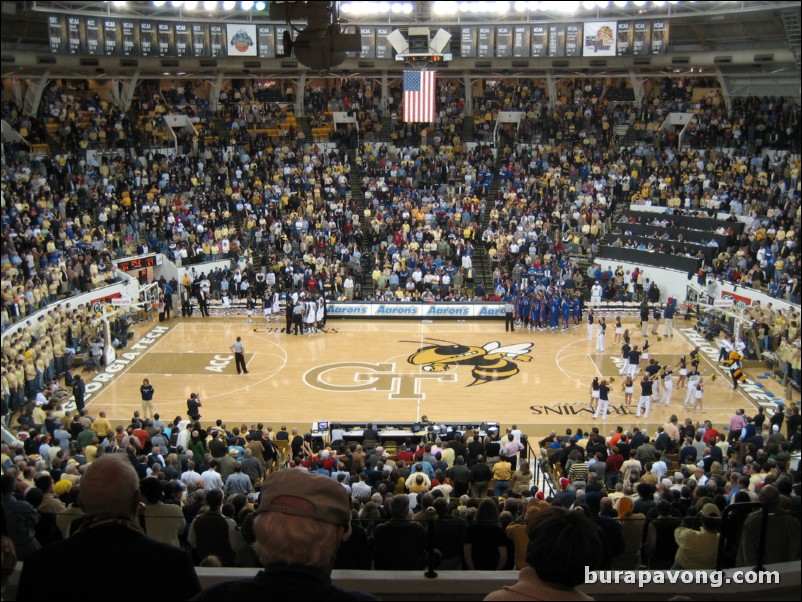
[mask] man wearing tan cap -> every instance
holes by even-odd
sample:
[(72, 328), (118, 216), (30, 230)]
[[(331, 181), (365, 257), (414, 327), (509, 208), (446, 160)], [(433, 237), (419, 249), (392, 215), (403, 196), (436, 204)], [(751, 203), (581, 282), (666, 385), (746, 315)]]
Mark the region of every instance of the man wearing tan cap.
[(348, 592), (333, 586), (330, 576), (337, 552), (342, 542), (350, 536), (350, 499), (344, 488), (330, 477), (296, 470), (283, 470), (270, 475), (264, 483), (256, 516), (253, 522), (254, 550), (260, 562), (266, 568), (253, 578), (221, 583), (208, 588), (196, 596), (193, 600), (286, 600), (290, 599), (329, 600), (378, 600), (373, 595), (362, 592)]
[(718, 551), (719, 530), (721, 522), (721, 511), (714, 503), (705, 503), (697, 515), (701, 518), (701, 530), (690, 528), (691, 517), (687, 516), (682, 525), (675, 530), (675, 540), (678, 546), (675, 558), (675, 563), (672, 569), (679, 570), (700, 570), (711, 569), (715, 567)]

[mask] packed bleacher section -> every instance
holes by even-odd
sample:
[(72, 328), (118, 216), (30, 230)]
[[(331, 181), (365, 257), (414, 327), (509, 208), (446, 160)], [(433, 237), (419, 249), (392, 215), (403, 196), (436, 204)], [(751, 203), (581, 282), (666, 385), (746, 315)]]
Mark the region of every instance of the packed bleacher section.
[[(355, 275), (358, 296), (364, 249), (374, 286), (363, 296), (403, 292), (418, 263), (422, 265), (422, 284), (430, 291), (431, 278), (470, 279), (474, 249), (485, 248), (498, 282), (523, 275), (569, 278), (575, 275), (571, 258), (576, 253), (598, 253), (617, 202), (635, 201), (689, 211), (728, 212), (757, 219), (737, 236), (720, 237), (738, 224), (732, 221), (680, 233), (661, 227), (654, 241), (643, 239), (656, 233), (641, 222), (607, 236), (608, 244), (644, 251), (664, 251), (688, 255), (710, 272), (739, 284), (760, 285), (776, 296), (798, 301), (799, 259), (796, 253), (799, 165), (785, 157), (750, 162), (728, 155), (693, 151), (659, 153), (649, 147), (607, 148), (612, 125), (633, 115), (629, 101), (608, 101), (623, 90), (596, 80), (561, 81), (557, 107), (541, 135), (542, 144), (526, 144), (504, 135), (497, 161), (487, 146), (468, 147), (446, 138), (426, 145), (397, 147), (367, 140), (355, 158), (364, 173), (361, 188), (366, 200), (364, 207), (350, 200), (350, 167), (343, 153), (327, 153), (305, 142), (287, 100), (293, 96), (291, 87), (243, 88), (224, 92), (216, 117), (195, 93), (191, 82), (177, 82), (158, 90), (152, 82), (144, 82), (130, 114), (122, 115), (87, 89), (68, 89), (58, 82), (46, 89), (39, 118), (57, 139), (69, 139), (70, 149), (137, 146), (165, 137), (152, 127), (167, 112), (188, 114), (201, 131), (194, 144), (181, 144), (187, 153), (171, 160), (150, 152), (148, 164), (112, 157), (93, 167), (66, 153), (31, 162), (23, 155), (4, 170), (5, 196), (16, 205), (4, 213), (15, 240), (4, 239), (4, 312), (12, 322), (48, 299), (90, 289), (116, 278), (111, 259), (136, 252), (163, 251), (186, 263), (230, 256), (246, 272), (254, 261), (265, 270), (303, 272), (305, 284), (322, 263), (329, 267), (314, 280), (335, 297), (344, 294), (340, 281)], [(313, 120), (336, 109), (381, 110), (377, 88), (365, 79), (337, 87), (314, 89), (304, 98)], [(524, 133), (530, 111), (546, 110), (542, 85), (487, 85), (476, 113), (492, 120), (500, 109), (525, 109)], [(755, 113), (794, 134), (794, 108), (777, 99), (735, 99), (739, 120)], [(694, 82), (670, 81), (653, 107), (721, 110), (712, 93), (693, 102)], [(238, 151), (224, 154), (205, 144), (204, 129), (221, 117)], [(458, 85), (442, 79), (438, 95), (441, 111), (461, 110)], [(46, 192), (32, 224), (21, 199)], [(6, 102), (4, 112), (26, 128), (18, 107)], [(401, 100), (397, 93), (390, 105), (397, 114)], [(461, 298), (447, 287), (442, 298)], [(706, 228), (718, 233), (703, 241)], [(416, 287), (413, 298), (422, 297), (423, 287)], [(84, 130), (80, 137), (68, 135), (76, 128)], [(381, 112), (364, 117), (374, 122)]]
[[(304, 95), (305, 114), (309, 119), (315, 141), (325, 141), (330, 139), (343, 142), (351, 148), (356, 148), (355, 139), (373, 141), (377, 140), (382, 128), (382, 118), (384, 114), (380, 83), (375, 80), (356, 78), (342, 81), (339, 85), (328, 86), (316, 85)], [(354, 116), (359, 127), (335, 129), (332, 118), (333, 112), (341, 112)]]
[[(247, 271), (254, 260), (266, 269), (304, 273), (304, 284), (321, 263), (329, 266), (316, 280), (335, 297), (343, 293), (339, 280), (355, 275), (358, 295), (363, 249), (372, 255), (366, 264), (375, 284), (364, 296), (404, 289), (417, 264), (434, 267), (432, 277), (469, 277), (474, 249), (485, 248), (498, 281), (523, 274), (573, 277), (571, 257), (575, 252), (597, 254), (616, 204), (631, 201), (711, 214), (717, 211), (756, 218), (750, 227), (721, 238), (739, 225), (731, 220), (679, 233), (662, 224), (654, 231), (644, 217), (607, 237), (612, 246), (683, 253), (697, 259), (706, 270), (740, 284), (760, 285), (776, 296), (798, 301), (799, 259), (796, 253), (799, 165), (785, 157), (752, 162), (726, 155), (691, 151), (658, 153), (646, 145), (619, 150), (592, 142), (607, 142), (611, 124), (632, 115), (628, 101), (607, 101), (616, 88), (601, 81), (561, 81), (557, 107), (538, 144), (526, 144), (506, 135), (497, 160), (487, 146), (468, 147), (447, 139), (416, 147), (365, 141), (355, 159), (363, 172), (364, 207), (351, 200), (350, 164), (342, 153), (327, 153), (305, 142), (287, 100), (293, 96), (291, 87), (243, 88), (224, 92), (217, 117), (210, 114), (190, 82), (173, 83), (158, 90), (153, 82), (144, 82), (130, 114), (122, 115), (87, 89), (71, 89), (58, 82), (46, 89), (38, 120), (70, 149), (140, 146), (165, 136), (152, 127), (165, 112), (186, 113), (201, 130), (198, 144), (181, 145), (188, 153), (172, 159), (150, 152), (147, 165), (127, 159), (105, 157), (96, 167), (68, 154), (31, 161), (22, 153), (4, 169), (5, 226), (14, 239), (3, 238), (4, 312), (12, 322), (49, 299), (91, 289), (116, 278), (111, 259), (136, 252), (163, 251), (187, 263), (229, 256)], [(313, 120), (336, 109), (381, 110), (375, 85), (359, 80), (336, 87), (312, 90), (305, 99)], [(538, 83), (514, 85), (487, 85), (476, 114), (505, 109), (545, 110), (545, 95)], [(777, 99), (734, 99), (739, 120), (758, 115), (793, 134), (795, 108)], [(703, 82), (668, 80), (655, 107), (721, 109), (713, 93), (693, 102), (694, 86)], [(226, 154), (206, 145), (203, 127), (221, 116), (238, 151)], [(441, 111), (461, 110), (458, 85), (442, 79), (438, 96)], [(17, 107), (6, 102), (3, 112), (26, 130), (28, 125)], [(25, 199), (41, 193), (33, 221)]]
[[(149, 537), (189, 550), (196, 565), (255, 566), (250, 526), (260, 485), (266, 475), (279, 469), (317, 472), (338, 481), (351, 496), (353, 534), (339, 554), (335, 568), (415, 570), (425, 568), (426, 531), (431, 528), (440, 568), (482, 570), (524, 568), (528, 525), (536, 513), (551, 505), (581, 511), (599, 527), (604, 545), (598, 550), (603, 567), (617, 569), (712, 569), (717, 565), (719, 537), (726, 537), (721, 566), (754, 566), (757, 562), (760, 517), (738, 506), (725, 522), (720, 518), (730, 504), (760, 500), (770, 511), (764, 564), (800, 559), (799, 470), (791, 465), (791, 454), (800, 451), (800, 416), (797, 404), (748, 417), (738, 410), (728, 424), (696, 423), (673, 416), (652, 434), (638, 428), (569, 428), (563, 437), (553, 432), (539, 442), (540, 456), (552, 483), (535, 484), (528, 449), (516, 428), (481, 436), (475, 431), (429, 429), (385, 448), (374, 439), (318, 446), (294, 429), (275, 432), (259, 423), (228, 428), (220, 419), (214, 423), (141, 417), (138, 411), (128, 424), (113, 427), (102, 414), (92, 417), (87, 411), (56, 413), (49, 402), (19, 419), (25, 438), (17, 447), (1, 446), (4, 474), (16, 476), (16, 488), (4, 493), (33, 504), (30, 514), (6, 512), (6, 529), (24, 559), (24, 551), (68, 537), (81, 525), (82, 512), (76, 500), (82, 474), (95, 459), (114, 452), (126, 455), (140, 476), (144, 503), (140, 523)], [(212, 517), (227, 528), (222, 538), (206, 524)], [(425, 511), (433, 507), (437, 517), (430, 520)]]

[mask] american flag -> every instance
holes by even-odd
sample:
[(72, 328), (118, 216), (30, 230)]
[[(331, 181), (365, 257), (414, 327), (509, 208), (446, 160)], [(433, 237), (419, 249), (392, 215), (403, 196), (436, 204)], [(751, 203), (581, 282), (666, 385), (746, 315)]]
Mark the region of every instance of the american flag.
[(435, 118), (435, 95), (436, 91), (435, 84), (435, 71), (411, 71), (404, 71), (403, 87), (404, 91), (403, 101), (404, 105), (403, 116), (405, 122), (421, 122), (432, 123)]

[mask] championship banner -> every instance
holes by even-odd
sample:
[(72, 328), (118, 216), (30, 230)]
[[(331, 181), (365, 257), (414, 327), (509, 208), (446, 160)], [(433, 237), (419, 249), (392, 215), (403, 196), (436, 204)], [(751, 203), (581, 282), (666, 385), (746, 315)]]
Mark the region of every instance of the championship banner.
[(98, 56), (104, 54), (103, 27), (102, 19), (91, 17), (85, 18), (86, 40), (85, 50), (86, 54)]
[(616, 52), (617, 56), (630, 56), (633, 52), (633, 23), (630, 21), (621, 21), (617, 23)]
[(668, 50), (669, 34), (669, 25), (667, 20), (658, 20), (652, 22), (651, 54), (666, 54)]
[(48, 15), (48, 32), (51, 52), (58, 54), (62, 54), (67, 52), (67, 27), (65, 15), (55, 15)]
[(255, 24), (226, 24), (227, 40), (226, 47), (228, 51), (228, 56), (233, 57), (257, 57), (257, 48), (256, 41), (257, 37)]
[(617, 25), (615, 21), (601, 21), (599, 22), (591, 22), (585, 23), (583, 45), (583, 56), (616, 56), (616, 43)]

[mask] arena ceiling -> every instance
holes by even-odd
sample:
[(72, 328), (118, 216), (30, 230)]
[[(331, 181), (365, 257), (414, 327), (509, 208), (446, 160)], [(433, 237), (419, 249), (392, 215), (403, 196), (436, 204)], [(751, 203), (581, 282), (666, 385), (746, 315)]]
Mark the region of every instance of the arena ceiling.
[[(676, 51), (754, 48), (788, 42), (782, 11), (800, 11), (800, 3), (791, 1), (771, 2), (743, 2), (721, 1), (716, 2), (684, 2), (657, 7), (619, 9), (612, 4), (605, 10), (596, 9), (589, 11), (581, 8), (569, 17), (564, 13), (545, 10), (522, 15), (511, 12), (503, 16), (470, 14), (456, 17), (432, 17), (431, 2), (414, 2), (415, 12), (409, 16), (392, 14), (382, 20), (376, 16), (350, 16), (342, 18), (351, 22), (376, 24), (389, 23), (404, 27), (414, 23), (445, 25), (480, 23), (490, 21), (516, 23), (539, 20), (558, 20), (604, 18), (631, 18), (638, 17), (671, 19), (670, 45)], [(34, 51), (48, 51), (48, 41), (45, 12), (68, 12), (72, 14), (132, 16), (167, 18), (187, 18), (188, 13), (170, 7), (170, 3), (158, 9), (149, 2), (129, 2), (121, 9), (111, 2), (22, 2), (2, 1), (2, 26), (0, 30), (0, 41), (3, 49), (24, 49)], [(244, 20), (266, 21), (268, 14), (238, 11), (207, 13), (201, 11), (192, 14), (192, 20)]]
[[(573, 14), (541, 9), (520, 14), (512, 10), (505, 14), (482, 14), (435, 15), (432, 10), (433, 2), (413, 2), (414, 9), (411, 14), (363, 15), (342, 15), (342, 22), (369, 25), (389, 25), (401, 28), (416, 24), (423, 24), (455, 29), (459, 25), (588, 20), (599, 18), (668, 18), (670, 23), (668, 57), (651, 57), (651, 62), (632, 62), (612, 60), (603, 65), (594, 65), (585, 60), (549, 64), (541, 69), (556, 72), (578, 72), (589, 74), (630, 69), (638, 73), (676, 72), (690, 70), (695, 56), (708, 56), (707, 64), (726, 74), (773, 76), (777, 73), (799, 79), (799, 38), (800, 6), (798, 2), (719, 1), (721, 2), (638, 3), (640, 7), (629, 1), (627, 8), (617, 8), (613, 2), (605, 9), (585, 10), (581, 1)], [(169, 2), (157, 8), (150, 2), (127, 2), (123, 8), (117, 2), (21, 2), (8, 1), (0, 3), (0, 46), (4, 58), (2, 66), (3, 75), (34, 75), (48, 70), (55, 75), (90, 73), (96, 76), (114, 72), (127, 73), (123, 65), (101, 61), (99, 69), (83, 69), (83, 64), (77, 60), (67, 66), (49, 66), (43, 59), (30, 60), (22, 66), (18, 56), (26, 54), (40, 56), (50, 54), (46, 14), (54, 12), (86, 15), (148, 17), (162, 19), (189, 20), (190, 14), (171, 7)], [(235, 10), (230, 12), (192, 12), (191, 21), (268, 22), (267, 11), (260, 12)], [(344, 65), (350, 73), (358, 69), (362, 75), (401, 68), (401, 64), (352, 62)], [(291, 72), (280, 69), (300, 68), (296, 62), (263, 61), (260, 76), (280, 75), (289, 76)], [(215, 72), (229, 74), (238, 70), (233, 62), (220, 61), (218, 66), (205, 70), (182, 66), (182, 71), (208, 74)], [(468, 61), (455, 60), (452, 65), (442, 65), (443, 70), (482, 72), (481, 65)], [(501, 73), (532, 71), (503, 61), (495, 61), (491, 70)], [(140, 73), (161, 72), (157, 61), (150, 69), (147, 62), (139, 61)], [(678, 55), (692, 57), (690, 63), (676, 60)], [(713, 60), (726, 53), (731, 60)], [(30, 67), (38, 62), (44, 64), (40, 70)], [(16, 66), (12, 65), (11, 55), (16, 55)], [(760, 56), (771, 58), (760, 64)], [(240, 71), (255, 71), (238, 66)]]

